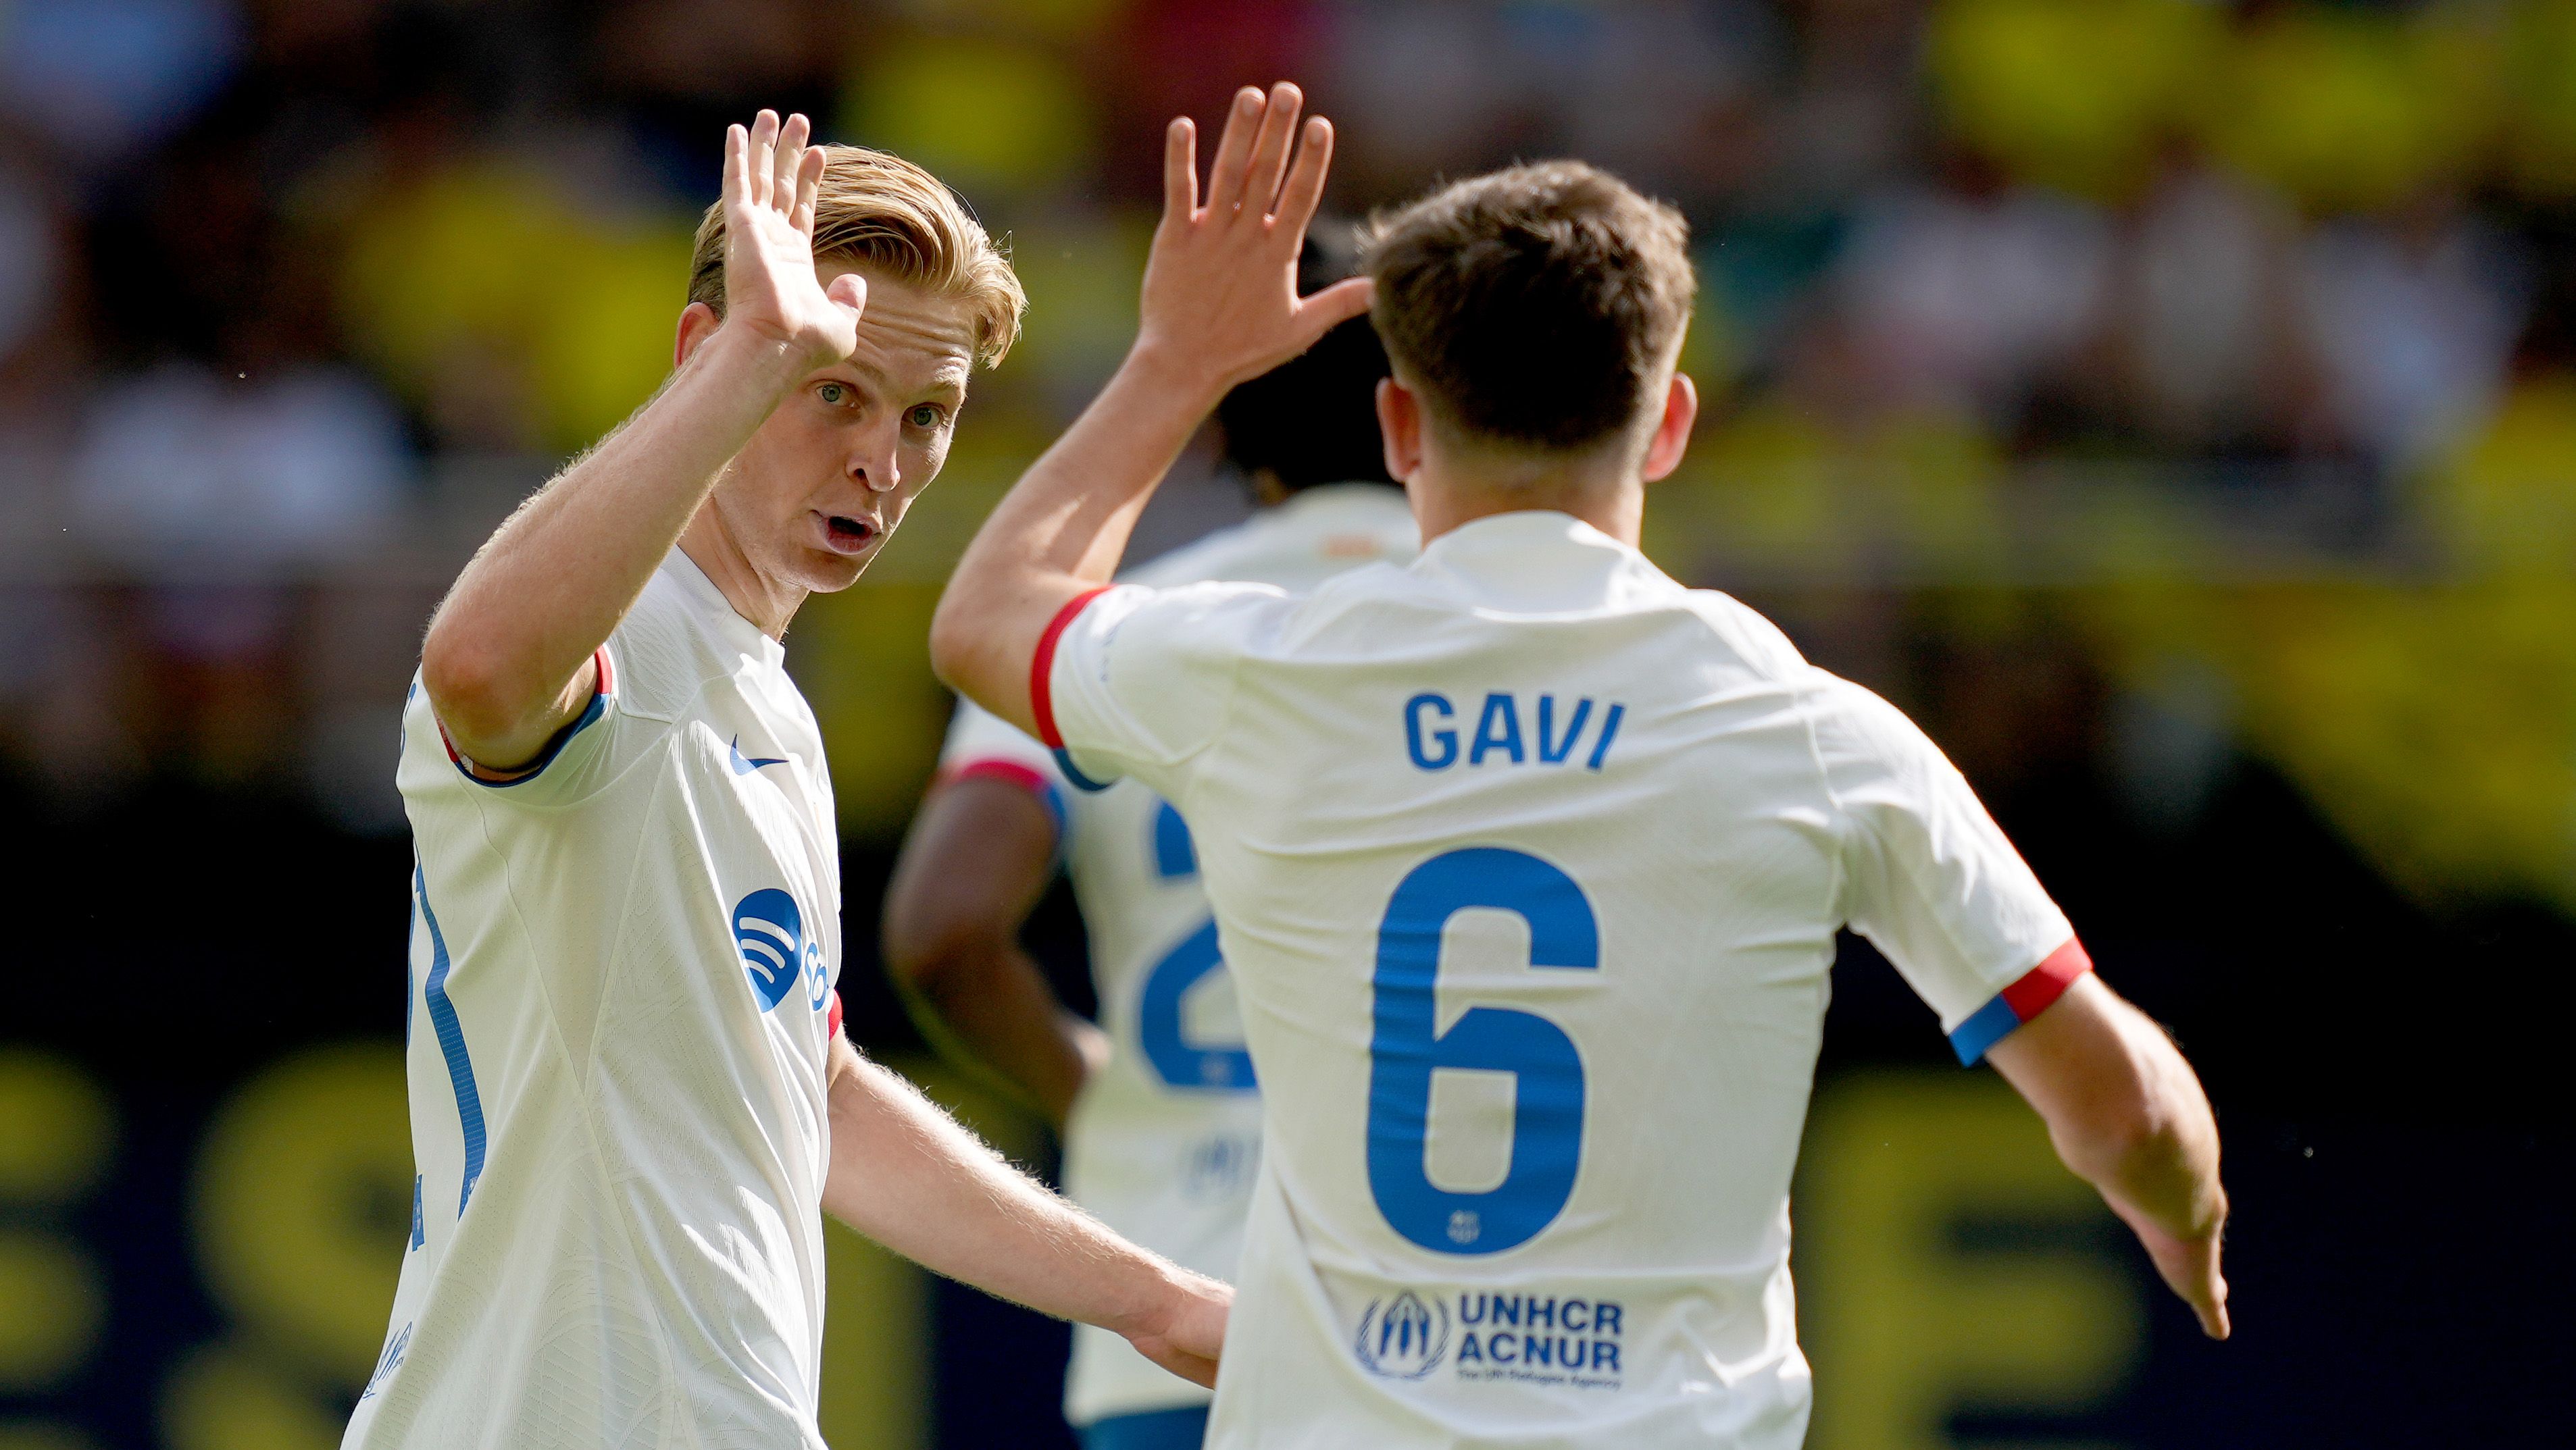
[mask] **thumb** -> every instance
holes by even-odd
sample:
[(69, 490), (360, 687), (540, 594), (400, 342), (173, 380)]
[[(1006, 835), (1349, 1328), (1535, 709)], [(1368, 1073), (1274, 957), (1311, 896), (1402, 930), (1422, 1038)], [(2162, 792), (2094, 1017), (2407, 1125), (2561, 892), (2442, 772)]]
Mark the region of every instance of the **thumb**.
[(2231, 1335), (2232, 1327), (2228, 1306), (2229, 1291), (2224, 1277), (2212, 1271), (2204, 1296), (2205, 1303), (2199, 1314), (2205, 1334), (2214, 1339), (2225, 1340)]
[(1365, 276), (1341, 281), (1301, 300), (1297, 315), (1304, 346), (1310, 346), (1336, 325), (1367, 313), (1373, 297), (1373, 281)]
[(855, 272), (845, 272), (833, 280), (827, 289), (827, 298), (855, 315), (863, 314), (867, 289), (865, 279)]

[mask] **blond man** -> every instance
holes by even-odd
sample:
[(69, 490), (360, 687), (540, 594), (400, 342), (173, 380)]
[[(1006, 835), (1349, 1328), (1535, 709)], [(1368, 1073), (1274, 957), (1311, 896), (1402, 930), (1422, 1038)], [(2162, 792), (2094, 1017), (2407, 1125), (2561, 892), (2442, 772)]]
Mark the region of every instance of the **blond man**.
[(820, 1211), (933, 1268), (1046, 1312), (1110, 1327), (1176, 1374), (1212, 1380), (1228, 1291), (1130, 1245), (1005, 1164), (847, 1041), (838, 1022), (839, 874), (830, 787), (814, 718), (784, 669), (781, 638), (805, 597), (850, 586), (942, 464), (975, 364), (997, 362), (1014, 340), (1024, 299), (1007, 263), (948, 190), (921, 169), (877, 152), (810, 146), (806, 120), (767, 113), (728, 132), (723, 196), (701, 226), (670, 382), (650, 404), (513, 514), (467, 567), (433, 618), (406, 713), (400, 782), (416, 837), (407, 1051), (417, 1175), (406, 1255), (385, 1347), (344, 1439), (347, 1446), (815, 1446), (824, 1263)]

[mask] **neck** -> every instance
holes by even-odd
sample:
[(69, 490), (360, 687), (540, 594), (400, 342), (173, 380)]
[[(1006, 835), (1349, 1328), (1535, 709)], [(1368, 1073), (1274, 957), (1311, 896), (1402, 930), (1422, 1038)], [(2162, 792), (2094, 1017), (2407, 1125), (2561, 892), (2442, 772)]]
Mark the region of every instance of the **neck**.
[(711, 500), (701, 507), (679, 539), (679, 547), (717, 587), (736, 612), (770, 637), (782, 640), (794, 615), (809, 592), (801, 587), (768, 578), (749, 560)]
[(1641, 545), (1644, 484), (1630, 471), (1592, 476), (1584, 470), (1542, 471), (1502, 483), (1484, 477), (1464, 477), (1427, 459), (1406, 484), (1423, 543), (1481, 518), (1521, 511), (1554, 511), (1568, 514), (1633, 548)]

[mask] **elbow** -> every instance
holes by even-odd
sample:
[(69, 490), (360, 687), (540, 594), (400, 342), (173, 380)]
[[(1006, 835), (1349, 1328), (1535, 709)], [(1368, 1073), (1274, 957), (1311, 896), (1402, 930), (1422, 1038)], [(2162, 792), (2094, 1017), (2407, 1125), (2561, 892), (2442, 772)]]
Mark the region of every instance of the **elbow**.
[(453, 736), (469, 739), (490, 739), (506, 733), (510, 722), (500, 694), (501, 667), (494, 651), (461, 634), (443, 619), (434, 622), (422, 648), (421, 681), (438, 717)]
[(970, 693), (971, 675), (980, 633), (973, 625), (968, 607), (961, 599), (962, 590), (952, 581), (935, 608), (929, 632), (929, 654), (933, 672), (943, 684), (960, 693)]
[(882, 957), (887, 974), (900, 986), (923, 993), (935, 1001), (964, 986), (976, 967), (1009, 945), (989, 924), (955, 919), (926, 920), (900, 909), (889, 912), (881, 941)]

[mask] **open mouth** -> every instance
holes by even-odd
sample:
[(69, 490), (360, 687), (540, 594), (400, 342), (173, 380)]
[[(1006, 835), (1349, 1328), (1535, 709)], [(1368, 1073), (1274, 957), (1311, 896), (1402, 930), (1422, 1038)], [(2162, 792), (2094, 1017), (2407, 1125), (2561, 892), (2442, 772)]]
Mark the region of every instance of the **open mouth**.
[(880, 530), (873, 521), (853, 516), (834, 514), (826, 517), (826, 532), (829, 543), (835, 550), (847, 554), (855, 554), (868, 548), (878, 537)]

